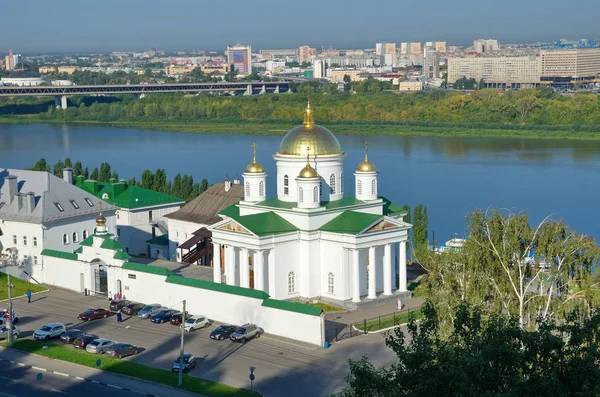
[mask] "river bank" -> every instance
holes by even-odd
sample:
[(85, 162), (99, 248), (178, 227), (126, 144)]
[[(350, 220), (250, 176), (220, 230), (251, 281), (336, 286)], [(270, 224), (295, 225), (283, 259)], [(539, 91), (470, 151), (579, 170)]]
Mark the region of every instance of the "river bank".
[[(404, 123), (384, 122), (376, 123), (364, 121), (323, 121), (324, 125), (337, 134), (353, 135), (394, 136), (431, 136), (454, 137), (492, 138), (562, 139), (583, 140), (600, 140), (600, 125), (596, 131), (587, 126), (562, 126), (477, 124), (470, 126), (448, 123)], [(266, 136), (275, 135), (283, 135), (301, 122), (286, 122), (247, 120), (183, 120), (161, 119), (148, 120), (144, 119), (113, 121), (79, 120), (64, 120), (28, 115), (0, 117), (0, 124), (56, 124), (104, 126), (118, 128), (133, 128), (153, 131), (178, 132), (200, 134), (228, 134)]]

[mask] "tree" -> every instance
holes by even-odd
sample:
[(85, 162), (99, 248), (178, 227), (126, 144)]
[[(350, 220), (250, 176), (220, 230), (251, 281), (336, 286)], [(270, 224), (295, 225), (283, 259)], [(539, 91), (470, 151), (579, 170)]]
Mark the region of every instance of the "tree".
[(180, 198), (185, 199), (182, 192), (182, 180), (181, 175), (179, 172), (175, 177), (173, 181), (171, 192), (172, 195)]
[[(94, 168), (90, 176), (90, 179), (98, 181), (99, 179), (99, 172), (98, 168)], [(87, 171), (87, 166), (86, 169)]]
[(428, 234), (427, 230), (428, 226), (427, 207), (422, 204), (420, 204), (414, 208), (413, 223), (413, 244), (417, 247), (421, 245), (428, 245)]
[(111, 167), (109, 163), (103, 162), (100, 167), (98, 180), (102, 182), (108, 182), (111, 176)]
[(62, 178), (63, 171), (65, 167), (64, 161), (60, 160), (56, 162), (53, 167), (53, 174), (58, 177), (60, 177)]
[(151, 171), (147, 169), (143, 171), (141, 178), (141, 187), (147, 189), (152, 190), (154, 185), (154, 175)]
[(199, 193), (203, 193), (204, 192), (208, 189), (209, 185), (208, 180), (205, 178), (201, 181), (199, 189)]
[(156, 170), (156, 171), (153, 178), (153, 190), (164, 193), (167, 193), (166, 189), (167, 181), (165, 170), (160, 168)]
[(88, 179), (90, 174), (89, 175), (89, 170), (87, 166), (86, 165), (84, 172), (84, 178), (87, 179)]
[(73, 168), (73, 175), (76, 176), (84, 175), (84, 172), (82, 167), (82, 163), (79, 161), (78, 161), (74, 163)]
[(38, 160), (30, 170), (35, 171), (51, 172), (51, 169), (47, 162), (45, 158), (40, 158), (40, 160)]
[(115, 171), (113, 171), (110, 178), (113, 179), (118, 182), (119, 180), (119, 176), (117, 172)]

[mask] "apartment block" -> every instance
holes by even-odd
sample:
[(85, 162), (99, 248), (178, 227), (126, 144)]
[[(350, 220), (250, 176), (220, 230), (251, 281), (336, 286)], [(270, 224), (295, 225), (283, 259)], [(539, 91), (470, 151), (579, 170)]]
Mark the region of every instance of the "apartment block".
[(448, 58), (448, 83), (453, 84), (460, 78), (474, 79), (478, 81), (483, 79), (487, 86), (497, 88), (511, 88), (516, 89), (533, 87), (540, 83), (541, 69), (541, 62), (540, 57), (534, 56), (521, 56), (519, 57), (470, 57)]
[(554, 84), (562, 83), (567, 84), (578, 82), (597, 82), (600, 77), (600, 48), (557, 48), (555, 49), (543, 49), (540, 51), (541, 65), (541, 73), (542, 81)]
[(304, 63), (308, 63), (312, 62), (312, 58), (316, 56), (317, 54), (317, 50), (308, 46), (302, 46), (298, 47), (297, 52), (298, 61), (300, 64)]

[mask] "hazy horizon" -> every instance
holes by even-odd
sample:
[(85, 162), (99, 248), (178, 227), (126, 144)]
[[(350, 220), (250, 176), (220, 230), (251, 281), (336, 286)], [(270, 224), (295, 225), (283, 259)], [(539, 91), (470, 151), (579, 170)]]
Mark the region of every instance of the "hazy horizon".
[[(339, 0), (324, 2), (309, 0), (287, 6), (273, 0), (250, 3), (234, 0), (227, 3), (227, 9), (216, 3), (203, 4), (189, 0), (173, 0), (167, 3), (150, 0), (106, 0), (100, 3), (82, 2), (78, 0), (62, 0), (58, 3), (44, 0), (30, 0), (27, 4), (27, 17), (20, 16), (23, 11), (22, 3), (12, 2), (3, 5), (3, 33), (0, 38), (0, 54), (11, 48), (17, 53), (141, 51), (154, 48), (170, 51), (213, 50), (222, 51), (225, 47), (239, 42), (252, 45), (253, 49), (278, 48), (294, 48), (300, 45), (309, 45), (319, 48), (373, 48), (376, 42), (445, 41), (450, 45), (468, 45), (476, 38), (494, 38), (503, 43), (520, 43), (551, 42), (561, 39), (597, 38), (600, 34), (595, 20), (600, 10), (600, 2), (592, 0), (575, 0), (567, 5), (562, 1), (554, 0), (526, 2), (513, 0), (487, 5), (475, 0), (462, 0), (452, 3), (439, 0), (429, 1), (427, 11), (416, 8), (410, 9), (392, 0), (383, 0), (370, 7)], [(586, 13), (578, 13), (576, 19), (558, 18), (570, 9), (585, 9)]]

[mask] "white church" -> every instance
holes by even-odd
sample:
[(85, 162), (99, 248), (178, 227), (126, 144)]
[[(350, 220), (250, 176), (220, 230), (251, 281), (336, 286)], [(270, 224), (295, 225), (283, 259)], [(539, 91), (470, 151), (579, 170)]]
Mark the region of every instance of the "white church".
[(334, 301), (365, 302), (407, 291), (406, 246), (411, 225), (403, 221), (404, 211), (378, 194), (378, 170), (368, 157), (368, 144), (365, 144), (365, 158), (354, 170), (355, 196), (344, 195), (344, 153), (336, 137), (328, 129), (315, 124), (314, 114), (308, 103), (304, 116), (304, 123), (288, 132), (282, 140), (277, 153), (273, 156), (277, 166), (277, 197), (268, 198), (266, 194), (267, 174), (257, 159), (254, 145), (254, 158), (243, 173), (244, 199), (218, 213), (224, 220), (207, 227), (212, 234), (214, 282), (266, 291), (274, 299), (306, 299), (317, 298)]

